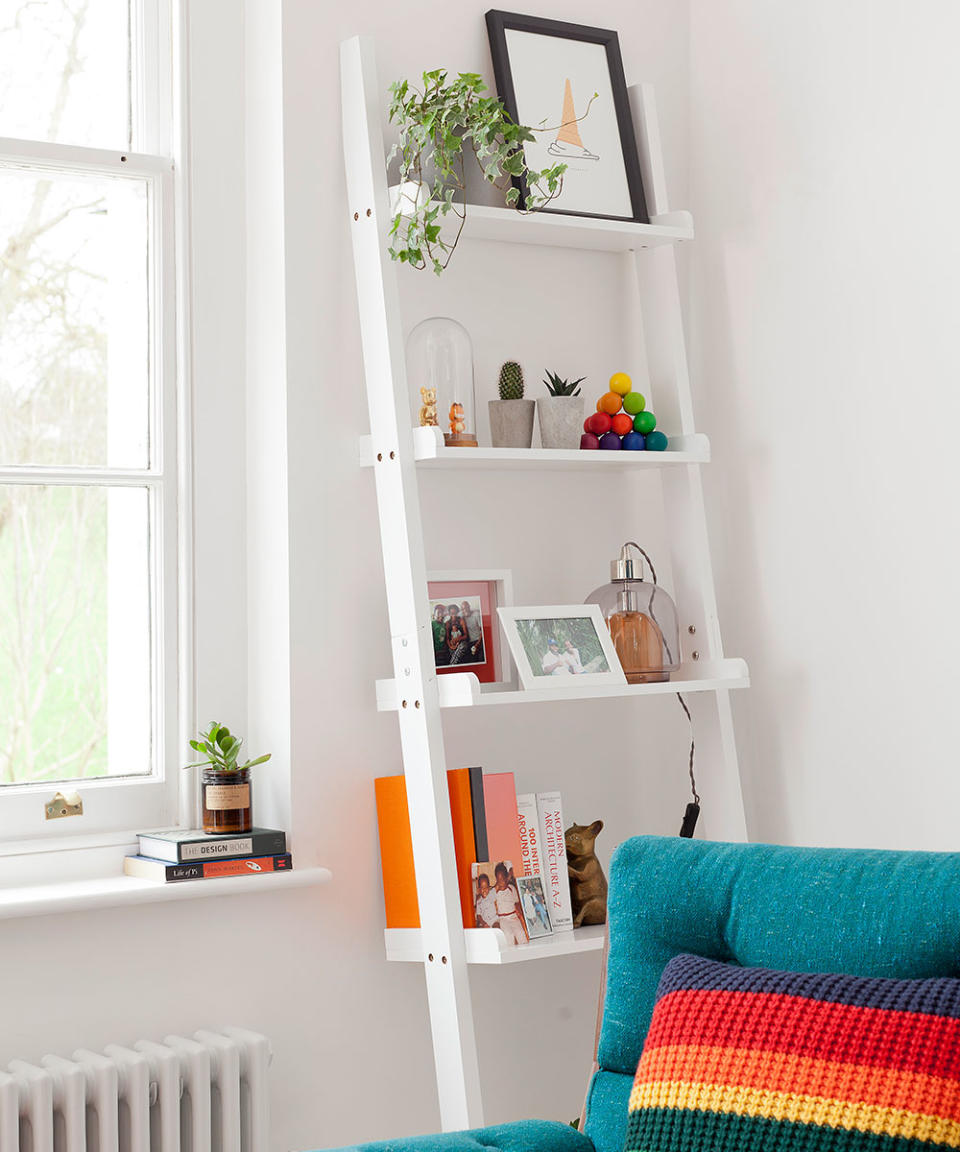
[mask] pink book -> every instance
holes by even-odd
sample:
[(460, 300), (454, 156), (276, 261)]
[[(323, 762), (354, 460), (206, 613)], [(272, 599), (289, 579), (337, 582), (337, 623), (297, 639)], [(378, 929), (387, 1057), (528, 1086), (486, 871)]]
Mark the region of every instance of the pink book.
[(498, 773), (483, 775), (483, 787), (488, 846), (488, 858), (492, 864), (509, 861), (517, 876), (523, 874), (522, 857), (518, 821), (517, 801), (513, 773)]

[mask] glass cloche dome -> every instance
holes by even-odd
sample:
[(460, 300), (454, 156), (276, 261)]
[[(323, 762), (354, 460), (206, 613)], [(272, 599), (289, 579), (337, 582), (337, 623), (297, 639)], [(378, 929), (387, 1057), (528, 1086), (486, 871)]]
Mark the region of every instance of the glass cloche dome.
[(415, 425), (441, 427), (446, 446), (476, 447), (476, 412), (472, 347), (469, 334), (462, 325), (448, 317), (434, 317), (423, 321), (413, 329), (407, 341), (406, 352), (407, 371)]

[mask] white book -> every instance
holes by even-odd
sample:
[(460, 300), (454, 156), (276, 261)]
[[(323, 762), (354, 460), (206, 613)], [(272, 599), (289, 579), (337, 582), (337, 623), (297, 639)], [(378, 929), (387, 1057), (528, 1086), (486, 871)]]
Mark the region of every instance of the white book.
[(565, 843), (561, 796), (559, 792), (536, 793), (540, 839), (541, 874), (547, 898), (550, 919), (555, 931), (572, 930), (573, 925)]
[(520, 868), (516, 869), (516, 876), (540, 876), (542, 869), (540, 854), (540, 836), (536, 794), (517, 795), (516, 799), (521, 850)]

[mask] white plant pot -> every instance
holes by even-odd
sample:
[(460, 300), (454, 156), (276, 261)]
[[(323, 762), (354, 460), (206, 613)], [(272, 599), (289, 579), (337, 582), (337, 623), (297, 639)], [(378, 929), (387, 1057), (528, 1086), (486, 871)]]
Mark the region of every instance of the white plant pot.
[(534, 399), (492, 399), (488, 404), (492, 446), (496, 448), (513, 448), (528, 449), (532, 446), (535, 406)]
[(413, 216), (417, 210), (428, 203), (430, 196), (430, 186), (425, 183), (418, 183), (414, 181), (406, 181), (390, 187), (388, 191), (391, 216), (395, 216), (399, 213), (405, 216)]
[(537, 409), (540, 426), (542, 447), (556, 449), (578, 449), (583, 423), (584, 396), (549, 396), (537, 398)]

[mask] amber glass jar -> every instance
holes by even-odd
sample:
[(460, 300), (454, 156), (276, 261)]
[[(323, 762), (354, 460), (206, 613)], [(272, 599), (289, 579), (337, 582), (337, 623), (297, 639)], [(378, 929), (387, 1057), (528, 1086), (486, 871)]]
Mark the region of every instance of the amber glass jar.
[(244, 768), (231, 772), (204, 769), (202, 776), (202, 788), (203, 831), (208, 834), (217, 835), (244, 833), (252, 830), (252, 789), (249, 769)]

